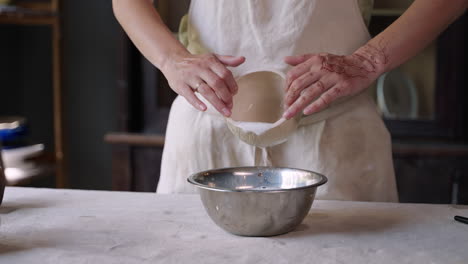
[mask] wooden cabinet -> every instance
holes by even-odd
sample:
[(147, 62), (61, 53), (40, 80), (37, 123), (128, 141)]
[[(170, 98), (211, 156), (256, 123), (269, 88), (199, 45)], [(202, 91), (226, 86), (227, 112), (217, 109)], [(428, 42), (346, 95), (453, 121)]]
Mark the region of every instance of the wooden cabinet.
[[(67, 180), (65, 172), (64, 139), (63, 125), (62, 82), (61, 35), (61, 25), (59, 0), (42, 1), (38, 0), (36, 1), (16, 0), (11, 7), (0, 10), (0, 25), (11, 25), (25, 27), (45, 27), (49, 28), (51, 32), (50, 37), (51, 53), (50, 61), (52, 76), (52, 88), (51, 101), (53, 105), (52, 116), (53, 123), (50, 129), (53, 134), (53, 153), (50, 153), (50, 157), (43, 158), (48, 161), (53, 160), (55, 167), (55, 185), (60, 188), (67, 187)], [(31, 96), (27, 93), (21, 96)], [(27, 76), (22, 76), (21, 79), (29, 77)], [(2, 72), (1, 74), (8, 74), (8, 72)], [(37, 87), (30, 87), (31, 90)], [(13, 41), (7, 39), (4, 41)], [(42, 63), (47, 65), (50, 63)]]
[[(161, 72), (143, 57), (128, 38), (124, 31), (120, 31), (119, 55), (119, 79), (117, 80), (118, 104), (117, 132), (111, 132), (106, 135), (104, 140), (113, 146), (112, 161), (112, 185), (114, 190), (139, 191), (155, 192), (159, 177), (161, 160), (164, 143), (164, 138), (170, 107), (177, 95), (171, 90)], [(177, 2), (163, 1), (154, 1), (163, 19), (174, 32), (177, 28), (178, 19), (174, 18), (174, 10), (169, 7), (176, 7), (177, 11), (187, 10), (190, 1), (182, 0)], [(183, 12), (177, 12), (176, 16), (180, 18)]]
[(403, 143), (399, 141), (395, 141), (393, 145), (394, 164), (397, 180), (400, 202), (423, 203), (447, 203), (468, 204), (468, 145), (431, 143)]

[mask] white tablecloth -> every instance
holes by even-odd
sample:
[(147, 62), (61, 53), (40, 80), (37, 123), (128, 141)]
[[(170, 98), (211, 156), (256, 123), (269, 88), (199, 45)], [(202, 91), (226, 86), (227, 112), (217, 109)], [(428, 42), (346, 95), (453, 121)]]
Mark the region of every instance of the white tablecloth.
[(4, 202), (0, 209), (0, 263), (217, 263), (432, 263), (468, 263), (468, 225), (453, 221), (453, 215), (468, 215), (468, 207), (447, 205), (425, 205), (324, 201), (316, 201), (310, 213), (296, 231), (281, 236), (266, 238), (239, 237), (225, 232), (214, 224), (205, 212), (197, 195), (158, 195), (150, 193), (135, 193), (59, 190), (23, 188), (7, 188)]

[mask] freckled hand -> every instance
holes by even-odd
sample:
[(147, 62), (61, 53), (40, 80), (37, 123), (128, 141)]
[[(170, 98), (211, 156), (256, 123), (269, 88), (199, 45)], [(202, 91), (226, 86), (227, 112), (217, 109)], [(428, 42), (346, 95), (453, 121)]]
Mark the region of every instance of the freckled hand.
[(291, 118), (301, 111), (307, 115), (323, 110), (336, 100), (342, 97), (357, 94), (369, 86), (383, 71), (383, 67), (388, 61), (384, 46), (380, 42), (378, 47), (368, 44), (363, 47), (351, 55), (343, 56), (325, 53), (319, 54), (309, 54), (298, 56), (286, 57), (284, 62), (294, 66), (288, 73), (286, 83), (286, 88), (285, 105), (287, 108), (283, 116), (288, 119)]

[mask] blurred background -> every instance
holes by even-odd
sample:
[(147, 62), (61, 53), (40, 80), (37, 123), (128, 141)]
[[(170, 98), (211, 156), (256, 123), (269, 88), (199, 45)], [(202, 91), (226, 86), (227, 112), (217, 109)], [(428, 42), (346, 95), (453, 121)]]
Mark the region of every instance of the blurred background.
[[(161, 73), (142, 57), (120, 28), (112, 13), (112, 1), (20, 0), (0, 0), (0, 137), (8, 185), (109, 190), (143, 191), (154, 192), (157, 185), (165, 131), (170, 106), (175, 97)], [(467, 98), (467, 15), (465, 14), (446, 30), (443, 34), (421, 53), (397, 69), (381, 77), (371, 89), (393, 139), (393, 155), (399, 193), (401, 202), (448, 203), (468, 203), (468, 108), (465, 102)], [(359, 0), (366, 14), (371, 35), (376, 35), (401, 15), (411, 3), (411, 0), (375, 0), (373, 7), (365, 4), (373, 1)], [(180, 19), (188, 10), (190, 0), (160, 1), (154, 3), (172, 31), (177, 34)]]

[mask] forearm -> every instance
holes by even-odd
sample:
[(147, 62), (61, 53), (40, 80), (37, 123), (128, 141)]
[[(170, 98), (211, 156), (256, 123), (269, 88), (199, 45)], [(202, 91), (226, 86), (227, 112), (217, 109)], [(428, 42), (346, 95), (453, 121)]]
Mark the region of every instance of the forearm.
[(154, 65), (160, 69), (164, 68), (168, 61), (175, 56), (182, 56), (190, 54), (185, 48), (172, 34), (166, 26), (152, 4), (151, 0), (113, 0), (113, 8), (115, 16), (135, 45), (146, 58)]
[(465, 11), (468, 5), (468, 0), (452, 0), (448, 1), (444, 0), (415, 0), (408, 10), (399, 18), (385, 30), (367, 43), (366, 45), (359, 49), (356, 53), (369, 59), (373, 62), (377, 72), (382, 73), (389, 71), (399, 66), (422, 50), (442, 32), (450, 24)]

